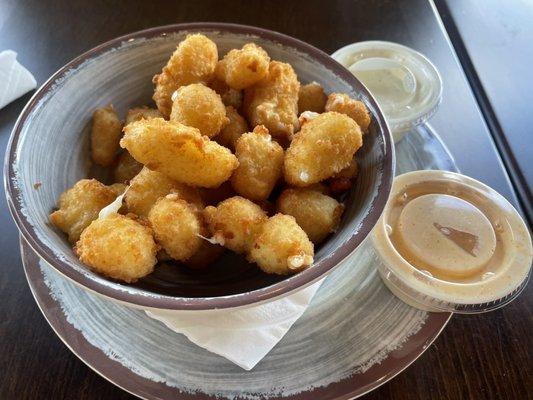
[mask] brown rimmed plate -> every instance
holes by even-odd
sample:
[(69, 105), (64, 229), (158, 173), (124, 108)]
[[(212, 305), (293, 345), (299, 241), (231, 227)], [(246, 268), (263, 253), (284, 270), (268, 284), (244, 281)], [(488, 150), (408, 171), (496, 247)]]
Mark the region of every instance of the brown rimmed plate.
[[(194, 345), (183, 336), (172, 332), (159, 322), (151, 319), (143, 312), (122, 306), (86, 292), (63, 277), (38, 257), (22, 239), (22, 255), (27, 278), (38, 305), (55, 332), (76, 355), (95, 371), (113, 383), (136, 396), (147, 399), (281, 399), (299, 400), (310, 399), (339, 400), (359, 397), (389, 380), (411, 364), (428, 348), (445, 326), (451, 315), (447, 313), (427, 313), (411, 308), (395, 298), (381, 282), (375, 264), (379, 261), (367, 240), (352, 257), (350, 263), (334, 271), (323, 284), (309, 308), (274, 349), (251, 371), (245, 371), (226, 360)], [(398, 173), (424, 168), (455, 170), (453, 161), (438, 138), (426, 127), (421, 127), (397, 144)]]

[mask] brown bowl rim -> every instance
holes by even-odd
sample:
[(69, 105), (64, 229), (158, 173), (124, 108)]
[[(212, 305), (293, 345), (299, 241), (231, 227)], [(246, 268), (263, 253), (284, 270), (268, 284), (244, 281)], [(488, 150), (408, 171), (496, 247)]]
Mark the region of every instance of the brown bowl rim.
[[(240, 307), (267, 302), (279, 297), (301, 289), (317, 281), (331, 271), (363, 242), (379, 219), (388, 199), (394, 174), (395, 157), (391, 133), (379, 106), (371, 94), (356, 77), (326, 53), (305, 42), (281, 33), (257, 27), (237, 24), (205, 22), (197, 22), (160, 26), (138, 31), (109, 40), (87, 51), (69, 62), (52, 75), (35, 93), (24, 108), (16, 122), (8, 143), (4, 167), (4, 183), (9, 210), (18, 228), (26, 241), (37, 254), (60, 273), (77, 284), (106, 297), (128, 304), (146, 308), (177, 310), (205, 310)], [(232, 33), (255, 35), (296, 49), (307, 54), (335, 72), (358, 92), (363, 93), (370, 104), (377, 112), (375, 116), (383, 138), (384, 154), (381, 180), (369, 211), (360, 224), (360, 229), (328, 256), (307, 269), (282, 281), (264, 288), (237, 294), (218, 297), (194, 298), (176, 297), (149, 292), (136, 288), (125, 289), (117, 283), (105, 284), (95, 279), (96, 275), (84, 274), (60, 258), (37, 237), (31, 224), (21, 211), (21, 193), (14, 183), (15, 172), (14, 167), (19, 139), (23, 125), (35, 106), (53, 87), (54, 83), (66, 73), (86, 61), (120, 45), (124, 42), (133, 39), (148, 39), (184, 31), (224, 31)]]

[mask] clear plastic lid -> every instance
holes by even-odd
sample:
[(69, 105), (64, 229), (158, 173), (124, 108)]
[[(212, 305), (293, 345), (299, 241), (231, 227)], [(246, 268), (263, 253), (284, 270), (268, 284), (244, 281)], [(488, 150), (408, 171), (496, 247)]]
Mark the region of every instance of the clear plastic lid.
[(344, 47), (334, 52), (331, 56), (352, 72), (369, 90), (377, 100), (389, 124), (395, 141), (399, 140), (404, 134), (415, 126), (424, 123), (434, 114), (440, 102), (442, 93), (442, 82), (437, 69), (428, 59), (418, 52), (405, 46), (394, 43), (381, 41), (367, 41), (352, 44)]
[(526, 285), (529, 277), (533, 256), (531, 237), (523, 220), (509, 202), (493, 189), (471, 178), (459, 174), (443, 171), (416, 171), (399, 176), (394, 181), (390, 199), (372, 235), (374, 246), (381, 259), (379, 271), (385, 283), (393, 293), (410, 305), (429, 311), (445, 311), (465, 313), (485, 312), (501, 307), (514, 299)]

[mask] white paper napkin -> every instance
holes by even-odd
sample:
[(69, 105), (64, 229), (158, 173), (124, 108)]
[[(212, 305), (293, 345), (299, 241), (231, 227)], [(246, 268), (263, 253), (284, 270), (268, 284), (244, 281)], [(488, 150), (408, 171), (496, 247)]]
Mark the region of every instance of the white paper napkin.
[(36, 88), (36, 81), (32, 74), (16, 60), (17, 53), (11, 50), (7, 50), (0, 52), (0, 109), (29, 91)]
[(322, 280), (298, 292), (278, 300), (258, 306), (240, 309), (230, 310), (186, 311), (146, 311), (147, 315), (162, 322), (173, 331), (184, 334), (191, 341), (197, 345), (226, 358), (246, 370), (251, 370), (283, 337), (300, 316), (304, 313), (323, 280)]

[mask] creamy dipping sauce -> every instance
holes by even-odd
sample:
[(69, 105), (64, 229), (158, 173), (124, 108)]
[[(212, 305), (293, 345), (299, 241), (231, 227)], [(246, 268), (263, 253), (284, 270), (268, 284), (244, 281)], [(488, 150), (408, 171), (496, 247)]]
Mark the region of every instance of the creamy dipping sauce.
[(479, 182), (459, 174), (442, 171), (415, 171), (395, 178), (389, 201), (381, 218), (373, 232), (373, 243), (383, 263), (377, 267), (385, 283), (399, 298), (416, 307), (431, 311), (480, 312), (496, 308), (507, 303), (517, 295), (527, 282), (533, 256), (532, 244), (527, 227), (515, 209), (498, 193)]

